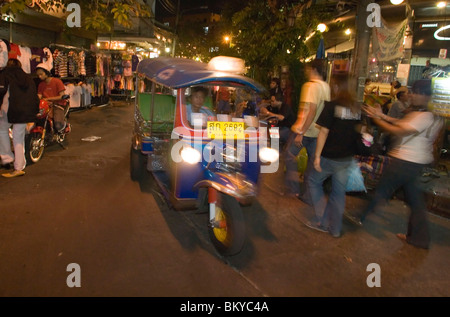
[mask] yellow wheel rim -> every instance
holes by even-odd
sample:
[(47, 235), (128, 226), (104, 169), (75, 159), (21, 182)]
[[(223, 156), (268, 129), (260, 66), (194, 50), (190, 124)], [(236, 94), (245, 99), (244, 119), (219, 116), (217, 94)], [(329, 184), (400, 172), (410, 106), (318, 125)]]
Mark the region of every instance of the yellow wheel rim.
[(222, 209), (220, 207), (216, 206), (216, 211), (215, 222), (221, 224), (225, 224), (218, 227), (213, 228), (213, 231), (216, 238), (219, 242), (223, 243), (228, 240), (227, 239), (228, 233), (226, 223), (226, 216)]

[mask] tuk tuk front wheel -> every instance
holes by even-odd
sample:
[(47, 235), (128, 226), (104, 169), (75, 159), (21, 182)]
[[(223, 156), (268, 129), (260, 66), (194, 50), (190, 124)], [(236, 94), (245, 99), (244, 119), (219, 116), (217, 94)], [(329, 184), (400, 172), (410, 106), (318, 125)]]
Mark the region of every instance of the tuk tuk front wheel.
[(218, 192), (217, 195), (217, 201), (215, 205), (215, 219), (209, 221), (208, 230), (211, 241), (218, 252), (223, 255), (228, 256), (236, 254), (240, 252), (245, 242), (245, 224), (242, 210), (238, 202), (234, 197)]

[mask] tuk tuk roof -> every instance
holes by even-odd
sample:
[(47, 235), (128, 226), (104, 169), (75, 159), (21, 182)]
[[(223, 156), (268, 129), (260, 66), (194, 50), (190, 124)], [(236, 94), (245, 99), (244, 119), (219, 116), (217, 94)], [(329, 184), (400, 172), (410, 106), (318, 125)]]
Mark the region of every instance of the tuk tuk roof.
[(184, 58), (160, 57), (159, 58), (145, 59), (139, 62), (136, 73), (145, 75), (148, 79), (171, 88), (180, 88), (207, 83), (220, 85), (222, 83), (234, 84), (246, 86), (251, 88), (258, 92), (262, 92), (266, 89), (262, 85), (252, 79), (245, 76), (231, 73), (217, 71), (208, 69), (208, 64)]

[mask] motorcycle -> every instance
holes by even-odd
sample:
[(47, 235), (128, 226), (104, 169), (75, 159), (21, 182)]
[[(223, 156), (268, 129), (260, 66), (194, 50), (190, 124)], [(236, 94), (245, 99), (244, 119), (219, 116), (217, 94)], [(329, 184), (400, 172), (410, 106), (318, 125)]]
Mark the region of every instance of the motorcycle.
[[(212, 60), (207, 64), (180, 58), (160, 57), (141, 61), (138, 66), (136, 87), (141, 87), (141, 81), (149, 84), (146, 91), (137, 91), (135, 101), (135, 126), (132, 137), (130, 157), (130, 175), (132, 180), (139, 181), (149, 172), (161, 191), (166, 202), (175, 210), (199, 210), (208, 215), (206, 221), (210, 240), (219, 253), (226, 256), (234, 255), (240, 252), (246, 239), (244, 215), (241, 206), (250, 205), (258, 192), (258, 180), (261, 173), (275, 172), (278, 167), (278, 148), (267, 146), (267, 124), (261, 121), (255, 116), (237, 112), (226, 114), (214, 114), (215, 105), (213, 95), (222, 86), (236, 93), (245, 92), (255, 104), (264, 89), (261, 85), (251, 79), (233, 72), (217, 71)], [(192, 92), (199, 88), (206, 92), (204, 107), (211, 109), (209, 114), (191, 112), (188, 105), (192, 102)], [(221, 65), (232, 64), (237, 60), (220, 57)]]
[[(69, 95), (64, 95), (61, 99), (52, 102), (42, 99), (40, 100), (39, 109), (34, 125), (26, 135), (25, 140), (25, 156), (28, 164), (37, 163), (43, 156), (45, 147), (55, 144), (59, 145), (64, 149), (66, 148), (63, 143), (67, 135), (71, 130), (71, 126), (67, 121), (70, 107), (69, 106)], [(55, 127), (53, 118), (49, 115), (52, 107), (61, 109), (63, 112), (64, 122), (66, 123), (65, 127), (58, 131)], [(60, 104), (61, 101), (65, 102)]]

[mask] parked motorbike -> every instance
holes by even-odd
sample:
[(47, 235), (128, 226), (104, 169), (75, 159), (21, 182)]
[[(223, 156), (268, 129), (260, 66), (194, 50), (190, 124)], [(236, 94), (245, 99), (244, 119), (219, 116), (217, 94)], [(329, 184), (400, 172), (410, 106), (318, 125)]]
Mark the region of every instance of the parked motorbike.
[[(67, 120), (69, 112), (69, 95), (64, 95), (61, 99), (52, 102), (42, 99), (40, 100), (39, 111), (34, 125), (26, 136), (25, 139), (25, 154), (28, 164), (37, 163), (43, 156), (45, 147), (55, 144), (60, 145), (64, 150), (65, 148), (63, 143), (67, 134), (71, 132), (71, 127)], [(66, 123), (65, 127), (58, 131), (55, 127), (54, 120), (50, 117), (51, 107), (63, 110), (64, 120)], [(60, 104), (59, 101), (64, 101), (64, 104)]]

